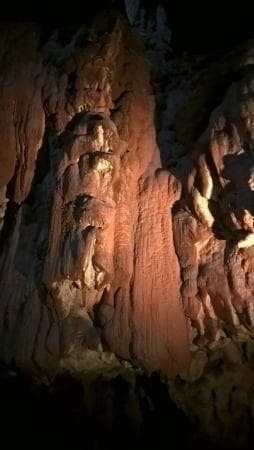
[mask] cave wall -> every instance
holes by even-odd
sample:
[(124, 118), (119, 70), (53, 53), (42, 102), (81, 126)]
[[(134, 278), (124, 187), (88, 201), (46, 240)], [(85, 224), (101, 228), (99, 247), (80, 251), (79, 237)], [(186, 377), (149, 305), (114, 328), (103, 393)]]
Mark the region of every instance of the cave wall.
[[(89, 25), (58, 29), (50, 27), (46, 32), (43, 24), (1, 25), (0, 56), (2, 69), (0, 127), (0, 225), (1, 229), (0, 280), (0, 362), (43, 376), (67, 369), (101, 373), (116, 367), (118, 371), (130, 363), (149, 374), (155, 371), (168, 380), (171, 395), (179, 406), (199, 423), (209, 435), (241, 445), (251, 433), (253, 418), (254, 335), (253, 276), (254, 258), (253, 185), (254, 167), (253, 144), (253, 42), (249, 41), (233, 49), (225, 48), (216, 53), (175, 55), (170, 46), (171, 33), (159, 12), (153, 22), (147, 11), (141, 30), (139, 22), (133, 23), (145, 41), (144, 47), (130, 25), (117, 14), (102, 15)], [(161, 25), (166, 39), (161, 42)]]
[(248, 448), (253, 438), (253, 289), (252, 281), (253, 273), (253, 89), (253, 40), (248, 41), (221, 56), (209, 55), (194, 61), (188, 56), (179, 60), (178, 73), (176, 67), (173, 81), (163, 88), (167, 93), (167, 108), (161, 111), (160, 143), (166, 135), (171, 152), (167, 153), (167, 144), (162, 146), (165, 164), (182, 182), (182, 193), (180, 201), (176, 202), (173, 209), (173, 227), (174, 243), (181, 269), (181, 295), (186, 316), (189, 323), (192, 359), (188, 380), (170, 382), (171, 394), (186, 413), (200, 424), (205, 433), (215, 440), (214, 445), (235, 448)]
[(4, 76), (1, 82), (1, 193), (2, 230), (0, 324), (0, 357), (3, 362), (15, 365), (29, 371), (54, 372), (68, 355), (77, 359), (87, 353), (101, 356), (106, 351), (113, 352), (118, 358), (131, 361), (149, 371), (158, 370), (163, 374), (184, 373), (189, 365), (189, 348), (187, 327), (180, 296), (180, 270), (173, 244), (171, 208), (180, 195), (181, 187), (173, 175), (160, 169), (160, 156), (155, 137), (154, 114), (154, 99), (141, 44), (119, 16), (108, 15), (95, 20), (90, 29), (82, 26), (70, 36), (54, 31), (46, 40), (39, 25), (20, 24), (15, 27), (15, 35), (10, 33), (11, 25), (1, 25), (1, 65)]

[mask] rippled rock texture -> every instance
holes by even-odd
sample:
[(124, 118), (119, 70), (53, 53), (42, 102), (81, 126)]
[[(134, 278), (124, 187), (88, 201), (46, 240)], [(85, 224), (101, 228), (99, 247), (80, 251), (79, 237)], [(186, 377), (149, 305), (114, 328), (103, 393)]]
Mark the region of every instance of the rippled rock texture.
[(253, 79), (253, 42), (249, 42), (215, 62), (210, 62), (206, 67), (191, 75), (185, 86), (185, 93), (175, 118), (171, 141), (172, 152), (167, 164), (177, 177), (182, 180), (182, 197), (174, 206), (173, 219), (174, 244), (181, 268), (181, 295), (186, 316), (189, 321), (192, 357), (188, 381), (175, 383), (172, 390), (189, 415), (196, 416), (208, 433), (218, 437), (218, 443), (228, 442), (232, 445), (245, 445), (252, 435), (253, 421), (253, 379), (254, 375), (253, 354), (254, 323), (253, 308), (254, 217), (253, 174), (254, 161), (253, 144)]
[[(243, 445), (251, 434), (253, 424), (254, 334), (254, 131), (254, 43), (250, 42), (218, 56), (172, 57), (161, 69), (151, 68), (155, 81), (153, 91), (142, 45), (121, 16), (109, 13), (96, 19), (91, 25), (77, 28), (70, 33), (63, 29), (48, 31), (36, 24), (1, 25), (0, 56), (1, 63), (0, 164), (0, 226), (1, 230), (0, 281), (0, 359), (5, 364), (39, 376), (53, 375), (63, 370), (78, 371), (89, 376), (93, 373), (113, 375), (137, 366), (149, 374), (155, 371), (169, 381), (169, 389), (177, 404), (200, 424), (205, 432), (232, 444)], [(166, 34), (168, 46), (170, 30)]]
[(120, 359), (128, 360), (149, 371), (158, 370), (165, 374), (185, 373), (189, 363), (189, 349), (186, 322), (180, 296), (180, 270), (173, 243), (171, 208), (181, 192), (180, 184), (169, 172), (161, 170), (159, 150), (156, 143), (154, 121), (154, 100), (142, 48), (122, 19), (108, 15), (95, 21), (90, 28), (80, 28), (68, 38), (59, 30), (45, 37), (37, 25), (17, 25), (13, 34), (11, 25), (2, 26), (1, 33), (1, 106), (0, 130), (1, 136), (1, 220), (2, 232), (0, 326), (0, 357), (7, 364), (14, 364), (28, 371), (53, 372), (70, 357), (74, 364), (87, 357), (97, 366), (110, 364), (115, 355)]

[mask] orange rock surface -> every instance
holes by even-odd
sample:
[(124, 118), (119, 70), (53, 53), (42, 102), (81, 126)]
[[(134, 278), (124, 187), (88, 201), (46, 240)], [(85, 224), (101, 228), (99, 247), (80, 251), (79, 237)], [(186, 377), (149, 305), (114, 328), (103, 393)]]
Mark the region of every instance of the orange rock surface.
[[(160, 170), (160, 156), (156, 141), (154, 119), (154, 100), (149, 78), (149, 72), (144, 61), (142, 48), (123, 21), (118, 16), (96, 21), (89, 34), (86, 29), (79, 29), (68, 44), (63, 44), (56, 32), (45, 44), (40, 44), (40, 30), (30, 25), (17, 25), (15, 44), (7, 26), (2, 29), (1, 65), (5, 74), (1, 84), (1, 112), (0, 116), (1, 154), (1, 186), (9, 201), (3, 220), (1, 264), (0, 339), (0, 357), (7, 363), (12, 363), (27, 370), (47, 371), (55, 370), (64, 356), (90, 350), (102, 353), (104, 349), (113, 352), (118, 358), (128, 360), (150, 372), (157, 371), (164, 375), (176, 375), (187, 371), (190, 359), (187, 325), (180, 296), (180, 269), (173, 242), (171, 209), (181, 193), (181, 186), (170, 172)], [(2, 204), (7, 201), (4, 193)]]

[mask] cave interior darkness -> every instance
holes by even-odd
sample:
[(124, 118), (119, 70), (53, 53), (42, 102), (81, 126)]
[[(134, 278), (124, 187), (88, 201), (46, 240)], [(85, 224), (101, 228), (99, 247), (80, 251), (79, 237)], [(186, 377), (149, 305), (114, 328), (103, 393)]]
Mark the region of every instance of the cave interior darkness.
[[(169, 24), (172, 34), (172, 51), (179, 53), (186, 52), (192, 54), (207, 54), (229, 49), (249, 38), (253, 37), (253, 24), (251, 11), (247, 2), (241, 3), (237, 2), (215, 1), (201, 2), (193, 1), (189, 2), (173, 0), (139, 0), (140, 7), (144, 7), (147, 14), (152, 16), (155, 12), (158, 5), (162, 4), (166, 11)], [(1, 14), (0, 22), (37, 22), (50, 29), (59, 28), (70, 29), (80, 24), (88, 23), (96, 14), (103, 10), (116, 9), (126, 16), (124, 0), (99, 0), (82, 3), (76, 0), (70, 4), (57, 1), (52, 5), (46, 0), (41, 7), (23, 2), (18, 3), (14, 6), (6, 4)]]
[[(99, 420), (97, 424), (91, 423), (81, 399), (84, 393), (79, 382), (66, 378), (56, 380), (50, 392), (45, 388), (35, 389), (23, 375), (7, 377), (5, 369), (0, 367), (0, 416), (2, 439), (7, 439), (12, 447), (16, 441), (28, 448), (32, 445), (42, 449), (47, 445), (53, 445), (57, 448), (90, 449), (95, 450), (110, 448), (126, 449), (131, 448), (164, 448), (173, 449), (188, 445), (194, 434), (185, 416), (177, 409), (156, 376), (151, 379), (139, 378), (140, 390), (151, 395), (156, 409), (152, 413), (144, 403), (143, 410), (146, 415), (142, 439), (129, 429), (125, 422), (126, 418), (122, 416), (115, 424), (116, 430), (112, 430), (112, 435), (103, 438)], [(245, 40), (254, 36), (253, 17), (249, 8), (242, 6), (241, 2), (206, 2), (188, 2), (172, 0), (141, 0), (140, 4), (145, 6), (147, 14), (153, 14), (158, 4), (162, 2), (167, 12), (169, 24), (172, 31), (172, 39), (171, 44), (173, 53), (180, 55), (185, 52), (192, 55), (201, 54), (207, 56), (232, 49)], [(75, 30), (78, 25), (89, 22), (98, 11), (114, 8), (125, 14), (124, 7), (124, 0), (94, 0), (88, 3), (75, 0), (70, 3), (56, 3), (51, 7), (48, 0), (42, 4), (30, 5), (22, 3), (7, 5), (1, 13), (0, 22), (10, 24), (16, 22), (36, 22), (48, 33), (57, 27), (65, 32)], [(127, 388), (121, 380), (116, 380), (113, 389), (118, 398), (116, 403), (121, 411), (121, 402)], [(200, 448), (210, 449), (209, 444), (201, 440)], [(102, 434), (96, 441), (93, 436)]]

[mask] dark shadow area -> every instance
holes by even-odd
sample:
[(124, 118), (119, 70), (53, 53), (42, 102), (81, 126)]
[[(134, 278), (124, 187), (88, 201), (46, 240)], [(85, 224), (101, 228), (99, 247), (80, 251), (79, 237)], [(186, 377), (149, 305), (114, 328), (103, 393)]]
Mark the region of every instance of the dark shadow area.
[[(0, 234), (0, 251), (1, 253), (3, 249), (7, 242), (10, 235), (14, 229), (18, 212), (19, 210), (19, 205), (13, 201), (9, 200), (11, 201), (8, 201), (5, 214), (5, 218), (4, 222), (3, 227)], [(8, 197), (8, 191), (7, 193), (7, 199)]]
[[(224, 156), (223, 161), (224, 168), (221, 175), (229, 181), (225, 187), (219, 186), (219, 193), (217, 201), (210, 200), (209, 204), (209, 208), (212, 213), (215, 220), (212, 228), (215, 235), (220, 239), (231, 239), (237, 241), (246, 237), (251, 230), (246, 229), (249, 227), (243, 225), (246, 219), (244, 217), (247, 212), (254, 215), (254, 191), (250, 190), (249, 181), (254, 165), (254, 158), (250, 151), (239, 154), (229, 154)], [(233, 214), (238, 225), (233, 221), (232, 214)]]
[(87, 385), (69, 375), (58, 376), (51, 384), (36, 384), (21, 374), (1, 367), (0, 372), (0, 429), (2, 442), (8, 442), (8, 448), (21, 447), (43, 449), (48, 448), (101, 450), (114, 449), (172, 449), (190, 447), (212, 449), (208, 442), (198, 437), (196, 428), (191, 426), (183, 412), (179, 411), (170, 398), (167, 388), (156, 375), (149, 377), (137, 376), (135, 390), (121, 375), (109, 380), (99, 377), (93, 382)]
[(172, 46), (176, 52), (187, 51), (194, 54), (206, 53), (223, 50), (231, 50), (245, 40), (253, 36), (253, 28), (250, 10), (237, 2), (223, 5), (223, 2), (173, 2), (173, 5), (170, 1), (164, 0), (169, 14), (169, 20), (172, 30)]
[(77, 0), (75, 0), (70, 4), (57, 0), (53, 4), (49, 0), (45, 0), (42, 5), (32, 3), (27, 0), (21, 3), (17, 1), (15, 5), (6, 4), (4, 9), (1, 13), (0, 22), (34, 22), (46, 25), (54, 25), (59, 26), (64, 25), (66, 33), (70, 32), (73, 26), (89, 24), (91, 19), (102, 10), (114, 9), (124, 13), (125, 9), (124, 0), (97, 0), (93, 2), (87, 2), (81, 3)]
[[(158, 4), (164, 6), (172, 33), (172, 46), (175, 52), (187, 51), (194, 54), (229, 49), (253, 35), (252, 15), (248, 6), (236, 2), (226, 3), (215, 1), (211, 2), (191, 2), (171, 0), (139, 0), (140, 8), (144, 8), (145, 15), (155, 17)], [(25, 22), (29, 21), (40, 23), (49, 28), (53, 25), (60, 27), (64, 24), (64, 28), (61, 33), (64, 39), (70, 34), (77, 24), (86, 24), (101, 10), (108, 11), (113, 8), (126, 16), (125, 0), (99, 0), (92, 2), (81, 3), (77, 0), (69, 4), (57, 1), (53, 4), (46, 0), (42, 6), (28, 2), (16, 2), (16, 4), (6, 4), (1, 14), (0, 22)]]

